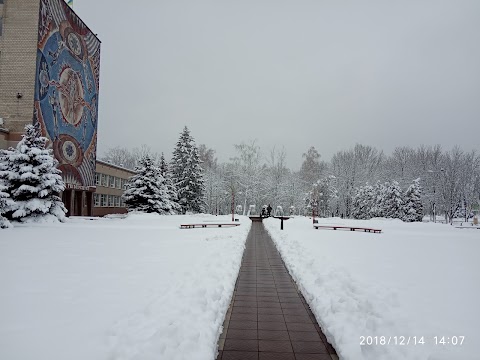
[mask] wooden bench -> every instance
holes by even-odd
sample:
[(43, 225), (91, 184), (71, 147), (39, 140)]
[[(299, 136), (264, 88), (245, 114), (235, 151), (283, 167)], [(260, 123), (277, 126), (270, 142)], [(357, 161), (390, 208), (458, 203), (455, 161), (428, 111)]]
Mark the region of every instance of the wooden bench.
[(198, 228), (217, 227), (240, 226), (239, 225), (241, 224), (237, 223), (203, 223), (199, 224), (181, 224), (180, 227), (182, 229)]
[(381, 233), (382, 230), (380, 229), (367, 228), (361, 227), (344, 226), (328, 225), (330, 226), (322, 225), (313, 225), (314, 228), (317, 229), (321, 228), (326, 229), (331, 229), (335, 230), (340, 229), (348, 229), (351, 231), (357, 231), (357, 230), (366, 232)]

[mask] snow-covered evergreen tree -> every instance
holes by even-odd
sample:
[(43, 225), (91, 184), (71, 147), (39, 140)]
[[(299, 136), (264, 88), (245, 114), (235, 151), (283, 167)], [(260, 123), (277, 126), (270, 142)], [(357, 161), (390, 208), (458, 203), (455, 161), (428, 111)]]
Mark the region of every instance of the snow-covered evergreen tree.
[(383, 216), (387, 218), (394, 218), (403, 219), (404, 214), (403, 211), (403, 206), (404, 202), (401, 189), (397, 181), (393, 181), (385, 184), (385, 189), (383, 199), (383, 209), (384, 213)]
[(385, 217), (385, 208), (384, 204), (386, 187), (388, 183), (383, 184), (378, 181), (375, 186), (373, 186), (371, 190), (372, 196), (370, 213), (370, 217)]
[[(3, 180), (0, 180), (0, 228), (6, 228), (11, 227), (10, 221), (4, 217), (2, 215), (9, 211), (14, 202), (10, 199), (10, 195), (6, 192), (7, 188), (3, 183)], [(8, 152), (0, 149), (0, 172), (4, 163), (5, 165), (5, 157)]]
[(367, 206), (369, 199), (367, 199), (365, 192), (365, 187), (359, 187), (361, 188), (357, 188), (356, 194), (354, 195), (353, 200), (353, 205), (352, 214), (353, 218), (358, 219), (368, 219), (370, 216), (370, 207)]
[(139, 162), (136, 168), (137, 173), (128, 179), (126, 190), (123, 195), (128, 211), (140, 211), (148, 213), (153, 213), (166, 214), (172, 211), (166, 184), (159, 167), (155, 165), (151, 158), (146, 154)]
[(5, 152), (0, 170), (0, 178), (13, 203), (7, 213), (8, 218), (21, 221), (48, 219), (63, 221), (65, 217), (66, 209), (57, 194), (65, 189), (65, 185), (57, 168), (58, 162), (52, 155), (52, 151), (46, 148), (47, 138), (41, 136), (40, 125), (36, 125), (27, 125), (22, 139), (15, 148)]
[(422, 221), (423, 217), (423, 206), (421, 197), (422, 193), (421, 187), (419, 183), (420, 179), (416, 179), (409, 187), (405, 193), (404, 200), (404, 204), (403, 208), (404, 216), (403, 220), (409, 222)]
[(172, 175), (165, 160), (164, 154), (162, 152), (160, 159), (160, 172), (163, 178), (164, 178), (165, 184), (167, 188), (168, 199), (169, 201), (168, 205), (170, 208), (169, 213), (174, 214), (181, 212), (181, 208), (178, 202), (178, 197), (177, 190), (174, 184), (173, 185)]
[(2, 216), (5, 213), (9, 210), (13, 203), (9, 197), (9, 194), (3, 191), (7, 188), (1, 184), (0, 185), (0, 229), (11, 227), (11, 222), (10, 224), (9, 220)]
[(173, 182), (177, 189), (179, 201), (183, 213), (190, 211), (198, 213), (204, 211), (205, 203), (205, 188), (202, 169), (200, 163), (198, 151), (193, 138), (190, 133), (186, 125), (175, 147), (171, 164), (171, 169)]

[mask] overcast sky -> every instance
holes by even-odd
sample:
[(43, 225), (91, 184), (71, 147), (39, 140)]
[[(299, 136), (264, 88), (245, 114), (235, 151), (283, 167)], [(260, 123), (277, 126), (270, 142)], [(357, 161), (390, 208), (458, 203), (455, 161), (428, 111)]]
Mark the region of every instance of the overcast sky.
[(169, 157), (184, 125), (189, 127), (198, 144), (203, 143), (216, 150), (220, 160), (228, 160), (234, 153), (233, 144), (256, 138), (265, 153), (274, 146), (285, 146), (288, 164), (295, 169), (300, 167), (302, 153), (313, 144), (326, 161), (337, 151), (351, 147), (357, 142), (374, 146), (389, 153), (397, 146), (439, 143), (447, 149), (458, 143), (466, 150), (480, 149), (480, 0), (347, 1), (331, 0), (225, 0), (221, 1), (149, 0), (127, 1), (99, 0), (74, 0), (74, 9), (102, 40), (101, 57), (98, 145), (99, 154), (114, 146), (134, 147), (144, 143)]

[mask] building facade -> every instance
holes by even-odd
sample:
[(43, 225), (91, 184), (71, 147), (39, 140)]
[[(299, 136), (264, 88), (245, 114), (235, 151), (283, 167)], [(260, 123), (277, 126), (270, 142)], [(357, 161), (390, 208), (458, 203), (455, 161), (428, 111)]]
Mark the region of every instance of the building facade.
[(134, 171), (102, 161), (97, 160), (96, 165), (95, 184), (96, 182), (96, 191), (94, 195), (94, 203), (93, 216), (103, 216), (109, 214), (122, 214), (127, 212), (122, 196), (125, 189), (127, 180), (136, 173)]
[(69, 215), (93, 216), (95, 185), (100, 57), (100, 42), (96, 36), (63, 0), (0, 0), (0, 148), (12, 147), (20, 140), (25, 124), (40, 123), (43, 135), (47, 138), (59, 165), (66, 187), (62, 197)]

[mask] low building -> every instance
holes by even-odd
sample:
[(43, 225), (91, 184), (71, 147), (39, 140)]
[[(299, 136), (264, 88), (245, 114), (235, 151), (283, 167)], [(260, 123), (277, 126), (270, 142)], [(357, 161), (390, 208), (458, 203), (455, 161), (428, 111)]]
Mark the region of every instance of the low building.
[(122, 214), (127, 212), (122, 196), (129, 178), (135, 174), (135, 171), (103, 161), (97, 160), (96, 163), (96, 172), (95, 176), (96, 190), (94, 196), (94, 201), (93, 216), (103, 216), (109, 214)]

